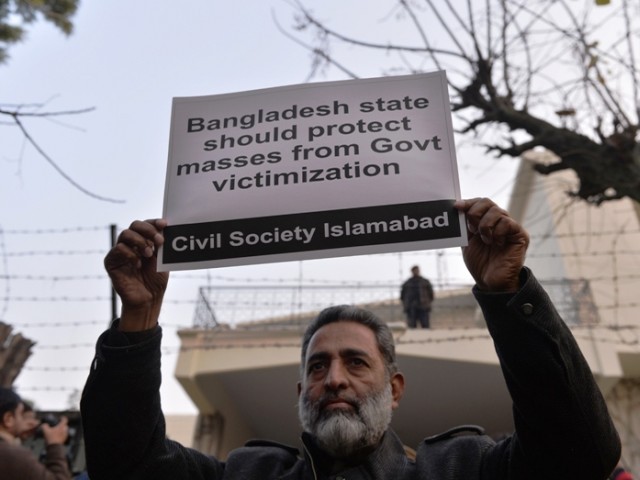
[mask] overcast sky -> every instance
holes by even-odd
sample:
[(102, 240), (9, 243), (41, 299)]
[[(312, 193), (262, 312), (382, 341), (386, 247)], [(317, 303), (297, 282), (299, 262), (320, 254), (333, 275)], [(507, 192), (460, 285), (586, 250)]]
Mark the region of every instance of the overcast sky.
[[(242, 0), (235, 2), (153, 0), (142, 2), (111, 0), (107, 2), (83, 2), (75, 19), (75, 32), (68, 38), (49, 25), (35, 24), (24, 43), (10, 50), (11, 60), (0, 68), (0, 102), (1, 106), (41, 104), (41, 112), (94, 109), (78, 115), (24, 120), (25, 126), (47, 155), (75, 182), (92, 193), (118, 202), (96, 200), (70, 185), (9, 123), (0, 125), (0, 229), (0, 319), (39, 343), (16, 385), (24, 397), (34, 399), (40, 409), (64, 409), (73, 390), (82, 388), (93, 353), (91, 346), (110, 318), (109, 284), (102, 270), (102, 259), (109, 245), (109, 224), (124, 228), (134, 219), (161, 216), (172, 97), (218, 94), (306, 82), (311, 68), (310, 54), (277, 30), (273, 15), (290, 30), (294, 11), (285, 0)], [(208, 282), (246, 284), (250, 281), (400, 282), (417, 263), (435, 283), (468, 283), (457, 251), (422, 252), (239, 267), (173, 274), (162, 319), (165, 323), (163, 404), (166, 412), (194, 412), (192, 404), (172, 377), (177, 351), (176, 327), (191, 325), (198, 287)], [(377, 0), (324, 0), (317, 3), (320, 17), (366, 35), (405, 38), (407, 29), (396, 23), (388, 2)], [(459, 162), (462, 197), (491, 196), (506, 207), (516, 165), (515, 160), (484, 159), (476, 151), (459, 149)], [(344, 51), (351, 69), (363, 77), (376, 77), (400, 62), (391, 56), (374, 59), (348, 49)], [(333, 69), (311, 81), (344, 80), (345, 75)], [(372, 32), (370, 24), (379, 25), (381, 30)], [(446, 263), (435, 264), (438, 254)]]

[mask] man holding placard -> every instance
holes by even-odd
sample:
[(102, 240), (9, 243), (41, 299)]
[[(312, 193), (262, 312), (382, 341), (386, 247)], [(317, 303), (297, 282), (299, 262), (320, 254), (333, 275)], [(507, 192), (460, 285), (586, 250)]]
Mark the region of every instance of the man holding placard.
[(409, 455), (389, 425), (392, 413), (400, 404), (406, 380), (396, 366), (393, 339), (387, 326), (370, 313), (351, 307), (332, 307), (322, 312), (303, 335), (299, 391), (299, 414), (303, 430), (304, 452), (268, 441), (254, 441), (231, 453), (225, 461), (209, 457), (167, 439), (159, 397), (161, 328), (158, 319), (169, 274), (157, 269), (158, 250), (165, 242), (166, 220), (135, 221), (119, 236), (117, 244), (105, 257), (105, 267), (122, 302), (122, 316), (98, 341), (97, 351), (81, 402), (88, 469), (91, 479), (208, 479), (259, 480), (271, 479), (484, 480), (604, 480), (617, 465), (621, 445), (595, 381), (573, 337), (524, 261), (529, 239), (527, 232), (502, 209), (486, 198), (454, 202), (454, 208), (466, 216), (469, 234), (468, 245), (463, 248), (465, 262), (476, 283), (473, 291), (484, 313), (514, 404), (515, 434), (496, 443), (476, 429), (465, 436), (465, 427), (423, 440), (415, 457)]

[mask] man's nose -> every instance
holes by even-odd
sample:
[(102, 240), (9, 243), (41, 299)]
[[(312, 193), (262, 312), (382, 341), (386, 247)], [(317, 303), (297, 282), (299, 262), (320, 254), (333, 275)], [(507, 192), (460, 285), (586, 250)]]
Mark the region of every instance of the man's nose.
[(337, 361), (331, 362), (331, 363), (325, 378), (325, 388), (332, 390), (338, 390), (346, 388), (348, 384), (348, 376), (346, 371), (343, 365)]

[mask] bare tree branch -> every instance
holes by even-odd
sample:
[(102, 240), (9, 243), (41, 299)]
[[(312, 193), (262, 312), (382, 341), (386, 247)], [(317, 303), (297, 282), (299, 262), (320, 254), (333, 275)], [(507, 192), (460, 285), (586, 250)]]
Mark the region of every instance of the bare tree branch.
[[(452, 110), (465, 125), (459, 132), (478, 138), (494, 131), (485, 147), (499, 155), (519, 156), (528, 149), (542, 147), (554, 152), (560, 159), (555, 165), (537, 165), (537, 172), (548, 174), (564, 169), (574, 169), (580, 181), (578, 190), (570, 194), (592, 204), (627, 197), (640, 203), (640, 73), (634, 43), (640, 36), (640, 9), (632, 0), (621, 0), (602, 9), (589, 3), (584, 5), (566, 0), (486, 0), (480, 3), (469, 0), (424, 0), (425, 10), (410, 0), (389, 0), (404, 11), (421, 47), (365, 40), (331, 29), (297, 0), (296, 9), (301, 19), (301, 35), (315, 32), (316, 41), (309, 45), (333, 64), (338, 64), (339, 51), (328, 52), (332, 46), (344, 44), (372, 52), (396, 52), (406, 71), (421, 71), (411, 66), (406, 55), (427, 60), (434, 69), (447, 69), (449, 81), (454, 94), (451, 100)], [(504, 126), (513, 134), (511, 139), (503, 139)]]
[(332, 57), (322, 50), (314, 47), (305, 42), (303, 42), (298, 38), (292, 35), (281, 26), (275, 15), (275, 13), (272, 9), (272, 17), (277, 28), (281, 33), (294, 42), (313, 53), (314, 56), (319, 56), (325, 61), (333, 65), (349, 77), (354, 79), (359, 78), (358, 76), (340, 63), (334, 60)]
[(103, 201), (115, 203), (124, 203), (124, 200), (119, 200), (99, 195), (85, 188), (77, 182), (60, 167), (44, 150), (36, 141), (26, 128), (21, 120), (21, 117), (38, 117), (43, 118), (85, 113), (93, 110), (93, 108), (75, 110), (51, 112), (22, 112), (19, 107), (18, 109), (11, 111), (4, 109), (0, 109), (0, 115), (5, 115), (11, 118), (13, 123), (19, 128), (23, 136), (50, 165), (66, 180), (73, 186), (88, 196)]

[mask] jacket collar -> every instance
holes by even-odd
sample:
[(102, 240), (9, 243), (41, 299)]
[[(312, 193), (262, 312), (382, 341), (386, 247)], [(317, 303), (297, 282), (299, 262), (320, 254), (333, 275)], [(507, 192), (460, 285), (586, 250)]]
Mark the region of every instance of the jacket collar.
[[(407, 457), (402, 443), (398, 437), (392, 429), (387, 429), (378, 447), (359, 462), (351, 465), (347, 464), (341, 466), (339, 461), (329, 455), (318, 446), (313, 436), (305, 431), (302, 435), (302, 441), (304, 445), (306, 461), (313, 472), (316, 479), (324, 478), (330, 474), (343, 473), (345, 477), (350, 478), (349, 472), (364, 471), (368, 474), (368, 478), (379, 480), (388, 480), (391, 472), (402, 471), (410, 461)], [(352, 478), (361, 478), (356, 473)]]

